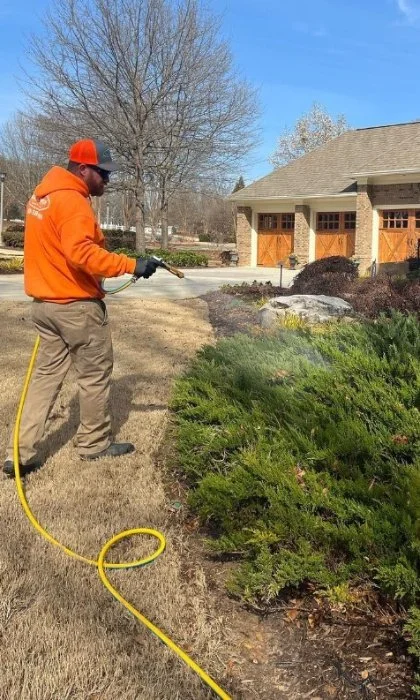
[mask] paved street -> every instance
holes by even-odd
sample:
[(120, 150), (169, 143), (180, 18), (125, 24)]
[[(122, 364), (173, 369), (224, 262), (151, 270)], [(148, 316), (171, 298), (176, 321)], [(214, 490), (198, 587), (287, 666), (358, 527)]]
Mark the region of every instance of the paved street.
[[(162, 269), (158, 269), (155, 275), (148, 280), (140, 280), (119, 295), (115, 295), (113, 299), (121, 299), (125, 297), (144, 299), (153, 298), (182, 299), (201, 296), (207, 292), (213, 291), (225, 284), (238, 284), (255, 280), (262, 282), (270, 281), (277, 286), (280, 281), (280, 268), (270, 268), (224, 267), (222, 268), (204, 268), (184, 269), (185, 279), (179, 279)], [(25, 294), (23, 288), (23, 275), (0, 275), (0, 299), (30, 300)], [(283, 286), (288, 287), (297, 272), (283, 269)], [(108, 280), (105, 285), (111, 289), (121, 284), (124, 280), (129, 279), (129, 275), (122, 277)]]

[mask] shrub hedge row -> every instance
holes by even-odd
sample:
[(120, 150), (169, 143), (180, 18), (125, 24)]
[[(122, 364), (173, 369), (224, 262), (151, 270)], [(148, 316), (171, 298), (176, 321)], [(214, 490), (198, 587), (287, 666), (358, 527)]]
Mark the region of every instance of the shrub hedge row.
[[(157, 249), (146, 249), (146, 255), (153, 255), (161, 258), (166, 262), (175, 266), (184, 267), (204, 267), (208, 266), (208, 257), (203, 254), (196, 253), (193, 251), (173, 251), (159, 248)], [(131, 257), (139, 257), (140, 254), (130, 249), (124, 248), (117, 248), (115, 252), (123, 253)]]
[[(191, 251), (172, 251), (164, 249), (146, 249), (146, 255), (156, 255), (170, 264), (181, 267), (207, 267), (209, 260), (207, 255), (202, 254)], [(23, 249), (24, 237), (23, 231), (12, 231), (8, 230), (3, 233), (3, 240), (6, 247), (19, 249)], [(123, 253), (131, 257), (138, 257), (139, 254), (130, 248), (120, 247), (113, 247), (114, 252), (118, 252)]]

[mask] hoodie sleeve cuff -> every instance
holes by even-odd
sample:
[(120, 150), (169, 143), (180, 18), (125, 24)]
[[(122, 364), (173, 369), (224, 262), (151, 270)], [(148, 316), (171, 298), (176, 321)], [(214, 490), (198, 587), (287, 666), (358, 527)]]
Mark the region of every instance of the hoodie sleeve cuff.
[(127, 270), (126, 268), (127, 273), (132, 274), (133, 274), (135, 269), (136, 263), (136, 259), (127, 257)]

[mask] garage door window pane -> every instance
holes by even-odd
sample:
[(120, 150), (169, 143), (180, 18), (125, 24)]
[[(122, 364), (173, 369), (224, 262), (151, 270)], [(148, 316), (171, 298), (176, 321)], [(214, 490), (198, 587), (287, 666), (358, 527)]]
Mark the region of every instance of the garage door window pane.
[(294, 213), (288, 213), (286, 214), (282, 214), (281, 217), (281, 229), (284, 230), (294, 230), (295, 218), (295, 217)]
[(344, 217), (344, 229), (347, 230), (355, 230), (356, 228), (356, 212), (345, 212)]
[(277, 229), (277, 215), (269, 214), (259, 214), (259, 228), (266, 230), (272, 230)]
[(404, 210), (399, 210), (395, 211), (383, 211), (383, 228), (387, 229), (404, 229), (408, 228), (408, 211)]
[(339, 230), (339, 217), (340, 219), (339, 213), (332, 213), (318, 213), (317, 218), (317, 230)]

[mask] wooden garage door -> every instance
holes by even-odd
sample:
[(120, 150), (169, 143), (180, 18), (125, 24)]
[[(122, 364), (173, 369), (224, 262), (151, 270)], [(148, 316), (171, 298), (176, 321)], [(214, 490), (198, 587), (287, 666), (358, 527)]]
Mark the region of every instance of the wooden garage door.
[(317, 214), (316, 237), (316, 260), (338, 255), (348, 257), (354, 256), (355, 247), (356, 212), (350, 211), (348, 212), (320, 212)]
[(379, 263), (399, 262), (403, 261), (410, 257), (417, 257), (418, 242), (420, 239), (420, 210), (383, 210), (380, 216), (379, 243)]
[(274, 267), (280, 262), (286, 261), (289, 255), (293, 252), (294, 242), (294, 213), (287, 213), (283, 214), (259, 214), (258, 223), (258, 240), (257, 263), (259, 265), (269, 267)]

